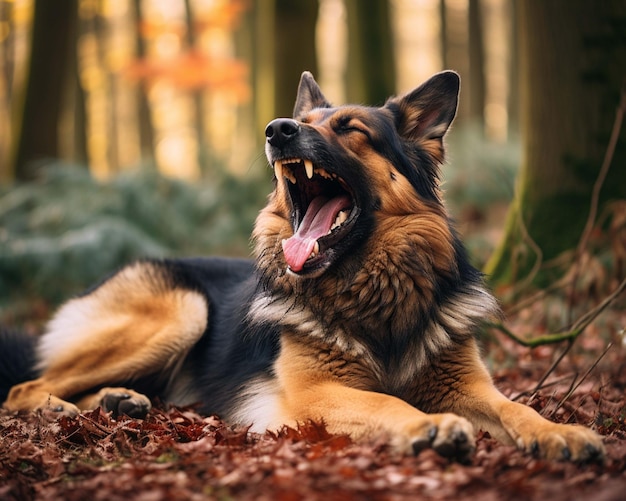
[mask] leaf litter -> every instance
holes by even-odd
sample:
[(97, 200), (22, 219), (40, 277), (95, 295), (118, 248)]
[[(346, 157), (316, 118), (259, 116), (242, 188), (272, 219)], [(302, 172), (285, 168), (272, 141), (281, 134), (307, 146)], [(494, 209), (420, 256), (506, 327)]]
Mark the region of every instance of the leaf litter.
[[(503, 338), (491, 338), (487, 351), (497, 387), (507, 396), (529, 405), (553, 421), (591, 426), (603, 436), (608, 455), (604, 464), (578, 464), (544, 461), (493, 440), (487, 433), (479, 432), (476, 451), (470, 463), (463, 465), (444, 459), (431, 450), (422, 451), (417, 457), (405, 457), (392, 452), (383, 438), (358, 443), (345, 436), (330, 434), (322, 424), (311, 422), (262, 434), (251, 433), (247, 427), (228, 425), (215, 416), (202, 416), (192, 408), (169, 407), (158, 403), (143, 421), (122, 416), (116, 420), (99, 409), (73, 417), (54, 418), (44, 412), (13, 413), (0, 409), (0, 499), (5, 500), (168, 500), (240, 499), (288, 501), (304, 499), (342, 500), (359, 499), (386, 500), (432, 499), (531, 500), (572, 501), (582, 499), (609, 501), (624, 499), (626, 487), (626, 348), (617, 334), (624, 322), (623, 311), (614, 311), (601, 329), (590, 330), (556, 367), (537, 392), (536, 386), (563, 348), (547, 345), (530, 350)], [(608, 329), (614, 345), (598, 362), (599, 355), (606, 350)]]

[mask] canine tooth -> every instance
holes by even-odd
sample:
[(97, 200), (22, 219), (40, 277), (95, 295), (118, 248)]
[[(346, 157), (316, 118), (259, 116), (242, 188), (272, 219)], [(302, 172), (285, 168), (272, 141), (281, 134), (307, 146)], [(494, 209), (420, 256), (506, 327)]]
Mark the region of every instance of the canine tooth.
[(304, 162), (306, 172), (308, 179), (311, 179), (313, 176), (314, 171), (312, 161), (308, 160), (304, 160), (303, 162)]
[(283, 166), (282, 161), (278, 160), (274, 161), (274, 166), (275, 176), (277, 180), (281, 180), (283, 176)]

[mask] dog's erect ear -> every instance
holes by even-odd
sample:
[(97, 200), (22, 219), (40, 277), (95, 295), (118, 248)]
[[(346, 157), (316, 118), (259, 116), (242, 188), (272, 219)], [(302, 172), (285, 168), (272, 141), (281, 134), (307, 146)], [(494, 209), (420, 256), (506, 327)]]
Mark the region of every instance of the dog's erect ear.
[(391, 98), (385, 106), (393, 112), (396, 117), (397, 129), (403, 137), (410, 141), (424, 141), (435, 140), (440, 143), (456, 114), (460, 84), (460, 79), (457, 73), (450, 71), (445, 71), (435, 75), (416, 89), (403, 96)]
[(314, 79), (313, 75), (310, 72), (306, 71), (302, 73), (298, 89), (298, 91), (293, 113), (293, 118), (296, 118), (306, 113), (315, 108), (327, 108), (331, 106), (322, 93), (320, 88)]

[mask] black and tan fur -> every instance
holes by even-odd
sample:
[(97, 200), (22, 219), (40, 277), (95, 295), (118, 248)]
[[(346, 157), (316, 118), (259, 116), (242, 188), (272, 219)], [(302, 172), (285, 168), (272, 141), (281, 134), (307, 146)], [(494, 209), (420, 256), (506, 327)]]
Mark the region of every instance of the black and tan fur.
[[(475, 336), (479, 322), (498, 314), (498, 306), (483, 284), (480, 274), (470, 266), (440, 198), (437, 169), (444, 159), (443, 138), (456, 112), (459, 80), (454, 72), (442, 72), (406, 96), (392, 98), (381, 108), (330, 105), (309, 73), (302, 75), (293, 119), (278, 119), (268, 124), (266, 154), (277, 175), (275, 189), (257, 219), (254, 234), (256, 260), (186, 259), (136, 262), (60, 308), (37, 345), (38, 377), (12, 387), (4, 406), (12, 410), (48, 409), (60, 413), (75, 413), (100, 406), (109, 411), (142, 417), (150, 409), (150, 398), (157, 396), (176, 404), (200, 403), (203, 411), (262, 430), (311, 420), (323, 420), (330, 431), (363, 438), (383, 434), (398, 451), (411, 454), (429, 446), (446, 456), (465, 458), (473, 451), (475, 430), (484, 429), (500, 440), (548, 458), (582, 460), (602, 458), (604, 444), (589, 428), (550, 423), (529, 407), (509, 401), (496, 390), (480, 358)], [(306, 214), (313, 220), (312, 200), (321, 195), (319, 219), (327, 219), (343, 208), (345, 222), (317, 240), (319, 247), (304, 263), (299, 258), (308, 229), (293, 237)], [(288, 255), (283, 239), (297, 246)], [(305, 164), (314, 171), (310, 180)]]

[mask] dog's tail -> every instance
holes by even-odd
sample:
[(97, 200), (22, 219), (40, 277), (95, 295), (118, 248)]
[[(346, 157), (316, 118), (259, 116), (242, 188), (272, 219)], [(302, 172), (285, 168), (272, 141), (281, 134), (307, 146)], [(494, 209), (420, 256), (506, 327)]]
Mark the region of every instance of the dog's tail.
[(36, 362), (36, 356), (35, 352), (37, 340), (35, 336), (26, 334), (13, 329), (4, 328), (0, 327), (0, 405), (5, 401), (12, 386), (37, 377), (37, 372), (35, 368)]

